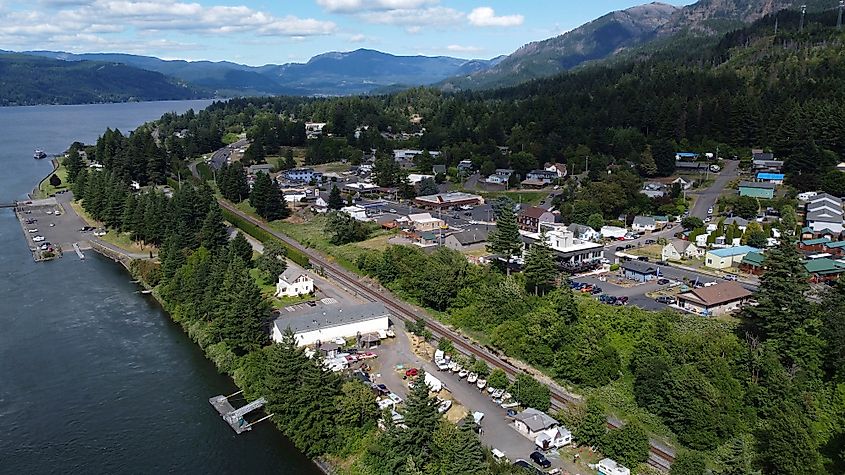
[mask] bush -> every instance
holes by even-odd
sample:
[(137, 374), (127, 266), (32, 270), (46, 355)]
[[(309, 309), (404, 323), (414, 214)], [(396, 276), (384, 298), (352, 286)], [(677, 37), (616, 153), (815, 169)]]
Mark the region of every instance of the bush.
[(225, 220), (263, 243), (268, 243), (272, 241), (277, 242), (285, 248), (287, 252), (287, 258), (305, 268), (311, 268), (310, 261), (307, 255), (284, 242), (280, 240), (265, 230), (244, 219), (227, 209), (223, 208), (222, 210)]
[(617, 271), (620, 269), (620, 265), (618, 264), (612, 264), (610, 267), (610, 271), (615, 272), (613, 271)]

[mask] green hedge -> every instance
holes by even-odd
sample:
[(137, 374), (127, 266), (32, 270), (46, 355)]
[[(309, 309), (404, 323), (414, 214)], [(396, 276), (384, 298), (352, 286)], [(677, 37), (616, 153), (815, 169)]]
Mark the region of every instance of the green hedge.
[(224, 218), (230, 223), (263, 243), (272, 242), (277, 242), (286, 248), (287, 252), (287, 257), (292, 261), (305, 268), (310, 268), (310, 262), (307, 255), (275, 237), (270, 233), (227, 209), (222, 208)]

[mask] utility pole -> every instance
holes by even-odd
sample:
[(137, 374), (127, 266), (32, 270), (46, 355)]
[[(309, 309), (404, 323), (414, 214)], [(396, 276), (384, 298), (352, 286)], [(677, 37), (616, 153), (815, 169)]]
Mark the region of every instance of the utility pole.
[(585, 172), (588, 173), (589, 171), (588, 163), (589, 159), (589, 156), (585, 156)]
[(839, 2), (838, 9), (837, 30), (841, 30), (842, 28), (843, 11), (845, 8), (845, 0), (840, 0)]
[(805, 16), (807, 6), (804, 4), (805, 5), (801, 5), (801, 15), (799, 28), (799, 32), (803, 32)]

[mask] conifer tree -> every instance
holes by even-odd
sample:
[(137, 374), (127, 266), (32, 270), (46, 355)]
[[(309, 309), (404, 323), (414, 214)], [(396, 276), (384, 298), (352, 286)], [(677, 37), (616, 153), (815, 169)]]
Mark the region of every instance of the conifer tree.
[(67, 171), (67, 175), (68, 179), (71, 183), (75, 182), (78, 175), (84, 167), (84, 164), (76, 147), (71, 147), (66, 158), (64, 159), (63, 164)]
[(576, 426), (574, 434), (575, 438), (581, 443), (593, 447), (598, 447), (602, 442), (607, 431), (607, 418), (600, 405), (596, 402), (591, 400), (587, 402), (586, 411), (584, 416), (580, 423)]
[(269, 197), (270, 189), (272, 186), (272, 181), (268, 175), (260, 171), (256, 176), (252, 189), (249, 195), (249, 200), (250, 204), (256, 211), (258, 215), (264, 217), (266, 212), (266, 208)]
[(286, 248), (276, 241), (269, 241), (264, 244), (263, 254), (257, 259), (257, 268), (263, 272), (268, 283), (275, 283), (280, 275), (286, 270), (287, 266), (286, 256), (287, 252)]
[(230, 241), (228, 245), (231, 255), (236, 256), (242, 260), (245, 264), (249, 264), (251, 261), (253, 252), (253, 248), (240, 231), (238, 231), (233, 239)]
[(267, 335), (264, 329), (264, 321), (269, 315), (269, 306), (263, 297), (259, 288), (250, 275), (247, 267), (239, 257), (234, 257), (230, 262), (215, 301), (215, 308), (212, 313), (214, 333), (220, 341), (226, 342), (235, 353), (242, 355), (261, 346), (267, 339)]
[(300, 377), (301, 385), (295, 396), (295, 406), (297, 410), (297, 414), (291, 422), (293, 429), (290, 436), (294, 443), (308, 455), (313, 457), (326, 453), (331, 447), (336, 431), (336, 424), (335, 420), (338, 412), (336, 402), (339, 391), (339, 381), (336, 375), (324, 369), (320, 357), (308, 361), (304, 364)]
[(330, 210), (340, 210), (344, 205), (342, 197), (339, 188), (335, 185), (333, 185), (329, 195), (329, 197), (327, 205)]
[(264, 395), (268, 401), (268, 411), (275, 413), (275, 419), (279, 422), (281, 427), (293, 427), (291, 422), (297, 410), (295, 403), (295, 396), (300, 384), (300, 377), (303, 367), (309, 362), (304, 353), (304, 349), (298, 345), (294, 334), (290, 328), (286, 328), (282, 335), (281, 342), (275, 343), (267, 349), (267, 362), (263, 385), (268, 392)]
[(210, 250), (215, 250), (220, 247), (225, 246), (228, 241), (228, 233), (226, 227), (223, 223), (223, 216), (219, 206), (215, 203), (213, 203), (204, 220), (200, 232), (200, 245)]
[(428, 385), (424, 383), (424, 372), (421, 371), (416, 378), (414, 387), (407, 398), (404, 415), (404, 423), (408, 428), (399, 431), (396, 443), (396, 449), (399, 453), (403, 453), (413, 457), (421, 467), (428, 461), (431, 455), (431, 447), (434, 434), (440, 422), (440, 416), (437, 410), (438, 404), (435, 398), (430, 397)]
[(496, 229), (490, 233), (489, 239), (488, 250), (506, 259), (506, 264), (508, 268), (508, 274), (512, 256), (521, 251), (522, 247), (517, 221), (513, 209), (509, 206), (502, 206), (499, 211), (496, 222)]
[(540, 234), (540, 239), (528, 250), (525, 261), (524, 273), (526, 278), (526, 284), (529, 290), (533, 290), (535, 295), (541, 294), (545, 294), (548, 289), (554, 287), (558, 273), (557, 266), (553, 253), (547, 242), (547, 234), (544, 232)]

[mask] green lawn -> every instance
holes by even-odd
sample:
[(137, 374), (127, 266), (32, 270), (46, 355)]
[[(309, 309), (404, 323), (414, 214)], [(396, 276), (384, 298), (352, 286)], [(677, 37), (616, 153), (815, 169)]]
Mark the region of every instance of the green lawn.
[[(121, 233), (110, 228), (105, 235), (99, 238), (104, 241), (129, 252), (139, 254), (152, 252), (154, 256), (158, 254), (158, 248), (151, 245), (143, 245), (140, 243), (132, 241), (129, 233)], [(103, 227), (103, 224), (90, 216), (82, 207), (78, 201), (72, 201), (70, 205), (80, 218), (90, 226), (97, 227)]]
[(297, 297), (288, 297), (278, 298), (274, 296), (276, 291), (276, 286), (275, 282), (266, 283), (261, 271), (255, 267), (250, 270), (250, 275), (255, 281), (264, 296), (270, 301), (273, 308), (282, 308), (291, 305), (311, 300), (312, 296), (308, 295)]
[(66, 189), (68, 185), (67, 172), (66, 168), (61, 163), (54, 173), (56, 175), (61, 179), (61, 183), (57, 188), (50, 184), (49, 180), (53, 173), (44, 178), (39, 184), (38, 189), (37, 198), (45, 198), (61, 190)]

